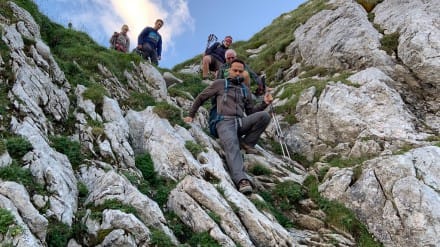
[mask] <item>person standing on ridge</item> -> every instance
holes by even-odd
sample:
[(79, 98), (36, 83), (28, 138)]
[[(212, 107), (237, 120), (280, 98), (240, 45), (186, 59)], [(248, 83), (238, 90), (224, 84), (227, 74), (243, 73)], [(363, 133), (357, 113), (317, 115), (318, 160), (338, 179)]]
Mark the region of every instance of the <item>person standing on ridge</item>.
[(158, 65), (158, 60), (161, 60), (162, 44), (162, 40), (161, 36), (158, 31), (162, 27), (164, 23), (162, 19), (157, 19), (155, 22), (154, 28), (150, 27), (145, 27), (139, 35), (138, 40), (137, 49), (141, 51), (143, 56), (147, 61), (149, 58), (154, 65)]
[(198, 109), (205, 101), (214, 97), (217, 103), (217, 112), (221, 115), (223, 119), (216, 123), (216, 128), (220, 141), (225, 152), (227, 166), (230, 176), (240, 192), (244, 194), (252, 193), (252, 186), (248, 177), (244, 170), (243, 158), (240, 152), (240, 147), (244, 149), (246, 153), (255, 154), (260, 153), (254, 147), (257, 143), (260, 137), (270, 122), (271, 118), (269, 113), (263, 110), (272, 103), (273, 99), (270, 93), (265, 94), (263, 101), (258, 105), (254, 106), (251, 94), (246, 92), (248, 87), (241, 85), (243, 81), (243, 74), (245, 65), (243, 61), (236, 59), (231, 62), (231, 66), (229, 70), (229, 77), (226, 79), (218, 79), (205, 89), (196, 97), (187, 117), (183, 120), (188, 123), (192, 122)]
[(226, 36), (222, 42), (216, 42), (208, 48), (206, 50), (203, 57), (202, 62), (202, 79), (204, 80), (208, 79), (209, 71), (213, 71), (215, 73), (215, 77), (217, 77), (217, 73), (221, 65), (226, 62), (225, 57), (225, 53), (232, 43), (232, 37), (230, 36)]
[(127, 33), (129, 30), (129, 29), (128, 25), (124, 24), (121, 28), (121, 32), (119, 33), (115, 32), (112, 36), (110, 40), (111, 48), (121, 52), (125, 53), (129, 50), (130, 44), (130, 40), (127, 34)]

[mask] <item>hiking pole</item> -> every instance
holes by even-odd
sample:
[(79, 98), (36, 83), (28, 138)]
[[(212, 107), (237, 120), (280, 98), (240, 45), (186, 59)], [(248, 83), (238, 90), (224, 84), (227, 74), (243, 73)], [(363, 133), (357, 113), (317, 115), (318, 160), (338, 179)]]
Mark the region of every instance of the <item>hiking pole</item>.
[(205, 51), (209, 48), (210, 44), (217, 41), (218, 39), (216, 35), (214, 34), (210, 34), (208, 37), (207, 44), (205, 50)]
[(291, 160), (290, 154), (286, 143), (284, 137), (284, 133), (283, 135), (282, 130), (278, 120), (275, 115), (275, 112), (272, 104), (270, 104), (270, 110), (272, 117), (273, 118), (276, 131), (276, 134), (280, 144), (282, 152), (284, 158), (289, 158), (287, 159)]

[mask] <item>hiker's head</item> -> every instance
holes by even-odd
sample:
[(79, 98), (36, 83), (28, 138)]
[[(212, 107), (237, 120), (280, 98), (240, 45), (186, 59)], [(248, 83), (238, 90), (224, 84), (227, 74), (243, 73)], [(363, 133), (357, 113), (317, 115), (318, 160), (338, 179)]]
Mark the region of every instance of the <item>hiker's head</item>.
[(229, 76), (230, 78), (234, 78), (238, 77), (243, 78), (243, 74), (245, 65), (243, 61), (239, 59), (235, 59), (231, 62), (231, 66), (229, 70)]
[(123, 33), (127, 33), (129, 30), (129, 29), (128, 25), (124, 24), (121, 28), (121, 32)]
[(162, 19), (158, 19), (155, 21), (155, 25), (154, 29), (158, 30), (162, 27), (164, 23)]
[(235, 59), (236, 59), (237, 54), (236, 54), (235, 50), (231, 49), (227, 49), (229, 50), (226, 50), (225, 55), (226, 62), (229, 63), (233, 61)]
[(232, 43), (232, 37), (231, 36), (227, 36), (225, 37), (223, 42), (226, 47), (229, 47)]

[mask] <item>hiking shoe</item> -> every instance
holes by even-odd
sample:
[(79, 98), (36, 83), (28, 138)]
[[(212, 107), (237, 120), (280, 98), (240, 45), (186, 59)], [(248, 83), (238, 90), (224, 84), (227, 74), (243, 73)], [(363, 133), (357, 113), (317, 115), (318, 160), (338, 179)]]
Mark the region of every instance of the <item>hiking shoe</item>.
[(246, 195), (251, 194), (253, 189), (252, 188), (250, 181), (246, 179), (243, 179), (239, 182), (238, 187), (239, 192), (240, 192)]
[(240, 143), (240, 148), (246, 150), (244, 151), (248, 154), (259, 154), (259, 151), (253, 147), (243, 142)]

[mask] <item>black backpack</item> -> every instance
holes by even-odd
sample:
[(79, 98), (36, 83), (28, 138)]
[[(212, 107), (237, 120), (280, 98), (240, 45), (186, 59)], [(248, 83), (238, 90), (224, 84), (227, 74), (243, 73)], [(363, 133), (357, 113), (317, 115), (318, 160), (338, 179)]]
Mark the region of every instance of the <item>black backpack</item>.
[[(218, 132), (217, 134), (216, 124), (220, 121), (224, 119), (224, 118), (225, 117), (218, 113), (217, 104), (216, 98), (212, 98), (212, 108), (210, 109), (208, 122), (209, 124), (209, 129), (210, 133), (213, 137), (218, 138)], [(224, 100), (226, 100), (226, 95), (228, 91), (229, 87), (229, 83), (228, 79), (224, 79)], [(247, 96), (247, 88), (244, 84), (240, 83), (244, 97), (246, 98)]]

